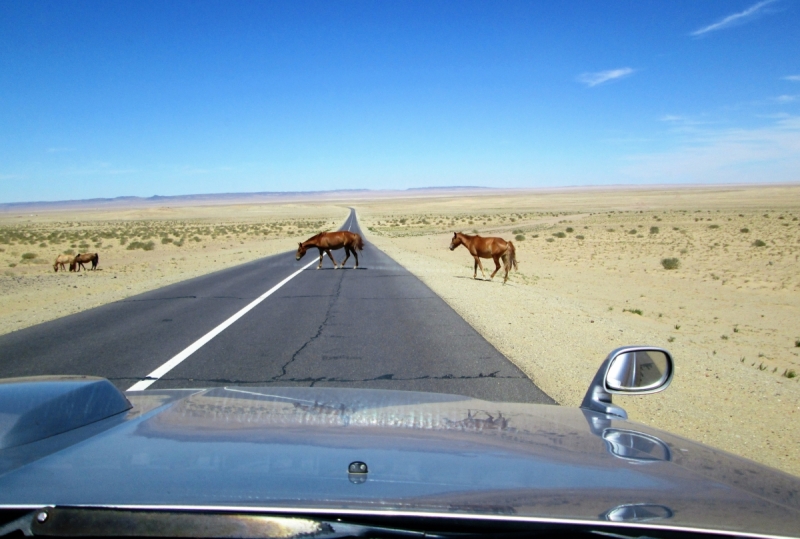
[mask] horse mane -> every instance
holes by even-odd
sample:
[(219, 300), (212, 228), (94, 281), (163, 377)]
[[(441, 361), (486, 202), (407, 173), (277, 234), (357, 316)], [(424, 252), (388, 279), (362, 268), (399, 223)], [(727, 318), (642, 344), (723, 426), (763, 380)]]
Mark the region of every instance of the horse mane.
[(307, 244), (319, 239), (325, 234), (329, 231), (325, 230), (314, 235), (301, 243), (303, 245)]

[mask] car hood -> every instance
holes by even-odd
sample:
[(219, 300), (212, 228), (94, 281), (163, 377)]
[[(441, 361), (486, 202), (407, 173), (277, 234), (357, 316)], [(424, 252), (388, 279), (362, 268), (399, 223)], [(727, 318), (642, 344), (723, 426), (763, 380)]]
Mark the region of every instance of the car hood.
[[(218, 510), (267, 511), (347, 515), (430, 515), (524, 521), (617, 522), (672, 528), (796, 536), (800, 527), (800, 479), (646, 426), (578, 408), (483, 401), (463, 396), (395, 391), (312, 388), (222, 387), (202, 390), (157, 390), (126, 393), (133, 408), (96, 422), (34, 442), (0, 451), (0, 507), (84, 506), (144, 508), (213, 508)], [(353, 462), (366, 464), (368, 473), (348, 473)]]

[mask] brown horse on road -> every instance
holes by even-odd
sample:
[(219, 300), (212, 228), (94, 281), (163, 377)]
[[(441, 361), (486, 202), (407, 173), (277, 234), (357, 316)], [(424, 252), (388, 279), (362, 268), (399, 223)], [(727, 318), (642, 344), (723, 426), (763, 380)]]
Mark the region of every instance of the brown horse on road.
[(517, 263), (515, 255), (515, 247), (511, 241), (506, 241), (498, 237), (482, 237), (478, 235), (469, 235), (455, 232), (449, 248), (451, 251), (463, 244), (473, 257), (475, 261), (473, 279), (477, 278), (477, 268), (479, 267), (485, 280), (485, 275), (480, 258), (492, 258), (496, 264), (496, 268), (489, 278), (492, 279), (501, 267), (499, 260), (502, 259), (505, 268), (504, 285), (507, 281), (509, 271), (512, 267), (517, 270)]
[(296, 260), (300, 260), (305, 254), (308, 248), (315, 247), (319, 250), (319, 264), (317, 269), (321, 269), (323, 260), (323, 253), (327, 253), (334, 265), (335, 270), (338, 265), (332, 255), (331, 250), (344, 248), (346, 252), (346, 256), (340, 267), (343, 268), (351, 253), (355, 256), (355, 264), (354, 269), (358, 269), (358, 256), (357, 251), (363, 250), (363, 240), (359, 234), (347, 231), (338, 231), (336, 232), (322, 232), (299, 244), (298, 250), (296, 256)]

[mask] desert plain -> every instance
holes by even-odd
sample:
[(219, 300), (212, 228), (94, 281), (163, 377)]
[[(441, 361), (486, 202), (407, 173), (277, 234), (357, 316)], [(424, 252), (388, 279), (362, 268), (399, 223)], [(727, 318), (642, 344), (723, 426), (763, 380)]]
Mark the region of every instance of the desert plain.
[[(337, 228), (353, 205), (368, 239), (416, 275), (559, 404), (577, 407), (600, 363), (610, 350), (623, 345), (648, 344), (668, 348), (676, 360), (676, 375), (669, 390), (645, 397), (614, 397), (635, 421), (658, 427), (800, 476), (800, 185), (598, 188), (505, 191), (493, 190), (443, 193), (405, 192), (359, 197), (351, 201), (317, 200), (291, 203), (132, 208), (80, 214), (55, 211), (0, 214), (0, 334), (295, 247), (297, 242), (320, 230)], [(485, 259), (486, 278), (472, 279), (473, 261), (464, 248), (448, 250), (453, 231), (502, 237), (515, 243), (519, 265), (504, 286), (501, 273), (488, 281), (494, 262)], [(100, 272), (53, 272), (55, 255), (69, 250), (99, 252)]]

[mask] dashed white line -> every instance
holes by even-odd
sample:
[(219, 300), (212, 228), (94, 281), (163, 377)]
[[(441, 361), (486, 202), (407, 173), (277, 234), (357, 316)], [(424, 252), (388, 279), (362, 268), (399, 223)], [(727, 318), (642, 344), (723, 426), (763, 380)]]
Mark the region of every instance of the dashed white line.
[(223, 331), (256, 306), (279, 289), (288, 282), (317, 261), (314, 259), (300, 269), (287, 277), (239, 311), (169, 360), (155, 370), (148, 374), (146, 378), (136, 383), (127, 390), (129, 391), (140, 391), (146, 389)]

